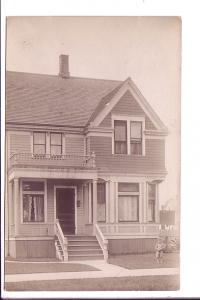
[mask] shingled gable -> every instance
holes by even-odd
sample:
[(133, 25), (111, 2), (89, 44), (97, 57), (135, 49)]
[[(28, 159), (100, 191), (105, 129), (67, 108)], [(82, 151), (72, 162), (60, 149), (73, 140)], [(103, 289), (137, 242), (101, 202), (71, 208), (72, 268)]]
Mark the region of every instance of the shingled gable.
[(165, 134), (169, 133), (166, 127), (162, 121), (160, 119), (156, 113), (151, 107), (138, 88), (134, 83), (130, 77), (129, 77), (120, 85), (111, 93), (110, 92), (111, 97), (107, 96), (104, 98), (102, 100), (99, 104), (96, 110), (93, 114), (90, 120), (90, 126), (97, 127), (112, 110), (126, 92), (129, 91), (133, 97), (133, 99), (137, 101), (137, 102), (144, 112), (149, 118), (154, 125), (156, 129), (164, 134)]

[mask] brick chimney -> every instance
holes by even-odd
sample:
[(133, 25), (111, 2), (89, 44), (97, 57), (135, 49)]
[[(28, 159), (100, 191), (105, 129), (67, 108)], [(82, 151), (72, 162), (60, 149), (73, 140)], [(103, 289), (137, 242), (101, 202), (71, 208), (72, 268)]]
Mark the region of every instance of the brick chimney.
[(61, 54), (59, 57), (59, 76), (63, 78), (68, 78), (70, 77), (69, 68), (69, 56), (67, 55)]

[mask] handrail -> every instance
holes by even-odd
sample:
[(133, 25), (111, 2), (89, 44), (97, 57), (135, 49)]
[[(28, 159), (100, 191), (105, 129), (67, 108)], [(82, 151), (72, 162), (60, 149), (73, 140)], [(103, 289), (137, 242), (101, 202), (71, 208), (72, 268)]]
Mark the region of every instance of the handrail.
[(98, 241), (103, 252), (105, 262), (106, 261), (108, 260), (108, 240), (106, 239), (105, 238), (98, 225), (99, 224), (95, 224), (95, 234)]
[(68, 242), (66, 237), (63, 234), (60, 224), (58, 219), (57, 218), (55, 225), (55, 232), (57, 236), (61, 246), (63, 253), (64, 257), (64, 261), (68, 261), (68, 255), (67, 246)]

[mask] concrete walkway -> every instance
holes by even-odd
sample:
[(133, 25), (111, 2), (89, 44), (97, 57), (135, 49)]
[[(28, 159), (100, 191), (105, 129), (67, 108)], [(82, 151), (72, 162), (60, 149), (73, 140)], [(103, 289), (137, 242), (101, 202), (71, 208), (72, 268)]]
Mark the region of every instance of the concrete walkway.
[(174, 275), (179, 274), (179, 268), (166, 268), (144, 269), (137, 269), (129, 270), (115, 265), (109, 264), (103, 261), (99, 261), (73, 261), (73, 263), (84, 264), (92, 266), (100, 270), (98, 271), (94, 271), (72, 272), (46, 273), (19, 274), (13, 274), (5, 275), (5, 282), (9, 282), (32, 281), (51, 280), (70, 279), (74, 279), (95, 278), (118, 277), (137, 276), (141, 276), (170, 275)]

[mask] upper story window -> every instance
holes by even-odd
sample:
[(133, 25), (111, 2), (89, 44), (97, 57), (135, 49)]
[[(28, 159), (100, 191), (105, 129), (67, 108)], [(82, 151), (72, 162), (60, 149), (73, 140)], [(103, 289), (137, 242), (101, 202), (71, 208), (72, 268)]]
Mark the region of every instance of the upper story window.
[(130, 122), (130, 146), (131, 154), (140, 155), (142, 154), (142, 122), (135, 121), (131, 121), (133, 122)]
[(46, 133), (44, 132), (34, 132), (33, 135), (33, 153), (36, 154), (45, 154), (46, 152)]
[(144, 138), (145, 118), (143, 117), (127, 117), (117, 116), (113, 118), (114, 136), (113, 140), (112, 151), (113, 154), (118, 154), (139, 155), (145, 155), (145, 142)]
[(125, 121), (115, 120), (114, 123), (114, 127), (115, 145), (115, 153), (118, 154), (127, 154), (127, 122)]
[(61, 155), (62, 153), (62, 134), (60, 133), (50, 133), (50, 153), (53, 155)]
[(33, 135), (33, 154), (36, 155), (42, 155), (42, 156), (46, 154), (54, 156), (57, 155), (62, 155), (63, 151), (63, 138), (62, 133), (56, 133), (50, 132), (52, 133), (46, 132), (34, 132)]

